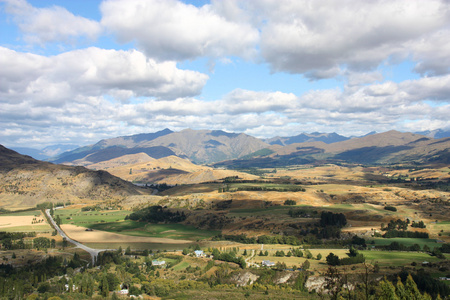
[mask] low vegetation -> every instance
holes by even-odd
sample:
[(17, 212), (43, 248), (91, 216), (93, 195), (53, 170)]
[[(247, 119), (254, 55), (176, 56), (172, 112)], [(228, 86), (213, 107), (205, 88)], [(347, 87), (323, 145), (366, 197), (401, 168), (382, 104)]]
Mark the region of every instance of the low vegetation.
[[(134, 202), (125, 200), (101, 202), (82, 206), (71, 206), (53, 210), (54, 218), (64, 226), (71, 225), (93, 230), (87, 234), (107, 232), (130, 236), (163, 238), (191, 241), (183, 245), (136, 246), (131, 243), (103, 244), (98, 240), (99, 248), (121, 249), (101, 253), (96, 260), (97, 268), (89, 267), (90, 257), (73, 249), (62, 240), (44, 220), (41, 209), (52, 209), (56, 204), (47, 203), (32, 211), (0, 215), (0, 232), (1, 249), (0, 256), (3, 260), (0, 275), (8, 285), (0, 285), (1, 297), (10, 298), (32, 297), (45, 299), (55, 296), (65, 299), (117, 298), (119, 289), (127, 289), (130, 294), (155, 296), (167, 299), (243, 298), (302, 299), (341, 298), (356, 299), (381, 299), (388, 294), (395, 299), (402, 286), (418, 299), (436, 298), (438, 294), (443, 298), (449, 294), (448, 286), (438, 277), (450, 277), (450, 236), (449, 223), (450, 207), (447, 192), (416, 188), (415, 182), (390, 182), (385, 175), (395, 171), (391, 167), (369, 166), (345, 166), (327, 165), (256, 170), (261, 178), (252, 182), (241, 182), (235, 177), (200, 185), (178, 186), (166, 190), (163, 196), (136, 196)], [(8, 230), (6, 217), (23, 216), (31, 219), (22, 228), (22, 232)], [(37, 262), (25, 267), (27, 259), (33, 254), (40, 255), (40, 259), (32, 258)], [(32, 228), (46, 224), (47, 231), (37, 231)], [(153, 261), (165, 262), (164, 266), (157, 266)], [(354, 285), (354, 289), (348, 289), (348, 281)], [(41, 274), (42, 268), (49, 268)], [(21, 287), (13, 282), (13, 277)]]

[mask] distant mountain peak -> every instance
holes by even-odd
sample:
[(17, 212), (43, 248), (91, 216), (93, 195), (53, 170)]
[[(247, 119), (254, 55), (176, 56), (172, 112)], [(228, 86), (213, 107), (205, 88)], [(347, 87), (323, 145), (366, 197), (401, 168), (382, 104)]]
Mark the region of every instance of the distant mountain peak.
[(348, 137), (342, 136), (334, 132), (332, 133), (326, 133), (315, 132), (311, 133), (301, 133), (295, 136), (287, 137), (275, 137), (270, 139), (264, 140), (268, 143), (272, 145), (276, 145), (275, 144), (284, 146), (296, 143), (313, 142), (317, 142), (319, 141), (328, 144), (344, 141), (349, 139)]
[(424, 135), (431, 138), (438, 139), (450, 137), (450, 129), (434, 129), (436, 130), (431, 130), (416, 132), (416, 134), (419, 134)]
[(94, 162), (98, 163), (104, 160), (109, 160), (124, 155), (142, 152), (154, 158), (160, 158), (171, 155), (176, 155), (183, 158), (188, 158), (192, 161), (198, 163), (207, 163), (236, 158), (243, 156), (269, 146), (259, 139), (240, 133), (230, 133), (220, 130), (194, 130), (189, 128), (178, 132), (174, 132), (168, 129), (153, 133), (125, 136), (103, 140), (92, 146), (77, 149), (54, 161), (58, 163), (78, 163), (83, 162), (83, 165)]

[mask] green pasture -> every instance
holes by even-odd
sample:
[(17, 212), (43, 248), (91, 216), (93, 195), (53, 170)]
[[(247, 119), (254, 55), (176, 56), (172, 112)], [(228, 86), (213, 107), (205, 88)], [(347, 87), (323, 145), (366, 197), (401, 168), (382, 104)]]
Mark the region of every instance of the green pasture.
[(450, 236), (450, 221), (440, 221), (437, 223), (427, 224), (427, 228), (428, 227), (434, 231), (436, 233), (442, 233), (442, 235), (446, 236)]
[(171, 264), (174, 267), (178, 266), (180, 264), (178, 260), (172, 258), (162, 257), (163, 258), (159, 258), (158, 260), (162, 260), (166, 261), (167, 264)]
[(375, 245), (388, 245), (392, 243), (393, 242), (397, 242), (406, 246), (411, 246), (415, 244), (416, 244), (420, 245), (421, 249), (422, 249), (424, 245), (426, 245), (432, 249), (435, 247), (439, 247), (443, 244), (437, 243), (435, 239), (410, 238), (374, 238), (369, 240), (368, 241), (369, 244), (373, 241)]
[(0, 231), (7, 232), (29, 232), (44, 233), (53, 231), (52, 227), (51, 227), (47, 223), (43, 224), (42, 223), (38, 225), (32, 224), (25, 226), (19, 226), (2, 228)]
[(123, 210), (117, 211), (81, 211), (81, 209), (58, 209), (60, 210), (55, 210), (54, 214), (55, 218), (57, 215), (61, 217), (62, 224), (72, 224), (85, 227), (89, 224), (93, 224), (103, 222), (110, 222), (121, 221), (125, 219), (125, 216), (131, 214), (131, 212)]
[(39, 216), (41, 215), (41, 211), (39, 210), (32, 210), (28, 211), (12, 212), (4, 213), (0, 214), (0, 218), (2, 216)]
[(198, 229), (192, 226), (188, 226), (181, 224), (154, 224), (134, 221), (128, 220), (118, 222), (98, 223), (85, 226), (93, 229), (133, 236), (179, 239), (192, 240), (200, 240), (212, 237), (221, 232), (218, 231), (210, 231)]
[(186, 269), (189, 265), (190, 267), (190, 263), (186, 262), (187, 261), (182, 261), (182, 262), (174, 266), (173, 269), (174, 271), (178, 271)]
[(170, 244), (152, 243), (142, 242), (144, 243), (129, 242), (117, 243), (99, 242), (97, 243), (83, 243), (87, 246), (96, 249), (106, 249), (115, 250), (119, 248), (125, 249), (129, 247), (134, 250), (141, 250), (150, 249), (154, 251), (173, 251), (178, 250), (180, 251), (185, 248), (191, 244)]
[(413, 262), (420, 264), (425, 261), (434, 263), (442, 260), (426, 253), (416, 252), (411, 252), (389, 251), (370, 251), (367, 250), (363, 251), (358, 251), (366, 257), (366, 261), (370, 262), (372, 261), (376, 261), (382, 266), (400, 266), (412, 263)]
[(129, 215), (131, 211), (88, 211), (84, 212), (79, 209), (65, 209), (55, 211), (55, 216), (59, 215), (63, 224), (71, 224), (92, 229), (116, 233), (133, 236), (166, 238), (192, 240), (202, 240), (217, 235), (220, 231), (210, 231), (197, 229), (192, 226), (188, 226), (181, 224), (154, 224), (129, 220), (125, 220), (125, 216)]

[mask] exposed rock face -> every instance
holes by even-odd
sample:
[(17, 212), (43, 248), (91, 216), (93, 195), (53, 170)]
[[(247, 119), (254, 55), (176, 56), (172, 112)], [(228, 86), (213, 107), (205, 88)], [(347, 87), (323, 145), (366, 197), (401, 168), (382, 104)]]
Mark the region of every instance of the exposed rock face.
[(314, 290), (317, 292), (321, 292), (324, 290), (325, 278), (326, 277), (314, 276), (309, 276), (305, 284), (305, 288), (310, 292)]
[(294, 275), (293, 271), (288, 273), (284, 273), (279, 277), (275, 280), (276, 285), (277, 284), (281, 284), (285, 283), (291, 279)]
[(260, 276), (254, 274), (250, 272), (246, 271), (247, 272), (237, 274), (232, 277), (231, 279), (235, 282), (238, 287), (243, 286), (250, 285), (254, 283)]

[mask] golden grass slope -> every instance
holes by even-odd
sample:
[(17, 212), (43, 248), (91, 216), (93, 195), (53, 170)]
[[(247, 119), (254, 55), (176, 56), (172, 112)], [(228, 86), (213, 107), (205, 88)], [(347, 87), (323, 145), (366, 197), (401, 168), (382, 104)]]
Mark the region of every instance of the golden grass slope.
[(138, 188), (132, 184), (103, 171), (94, 171), (81, 167), (73, 167), (53, 164), (35, 160), (30, 157), (21, 155), (16, 152), (1, 146), (0, 147), (0, 207), (8, 209), (21, 209), (35, 207), (37, 204), (45, 202), (55, 202), (90, 203), (94, 201), (109, 201), (122, 200), (131, 195), (137, 195), (151, 193), (151, 191)]
[(206, 182), (218, 180), (230, 176), (237, 176), (243, 179), (249, 180), (259, 178), (256, 176), (240, 172), (225, 170), (219, 170), (204, 166), (194, 164), (188, 160), (175, 156), (170, 156), (158, 159), (154, 159), (143, 153), (137, 153), (139, 154), (127, 155), (107, 161), (87, 166), (92, 169), (101, 169), (106, 170), (112, 174), (125, 180), (149, 183), (165, 183), (170, 185), (181, 184), (190, 184)]

